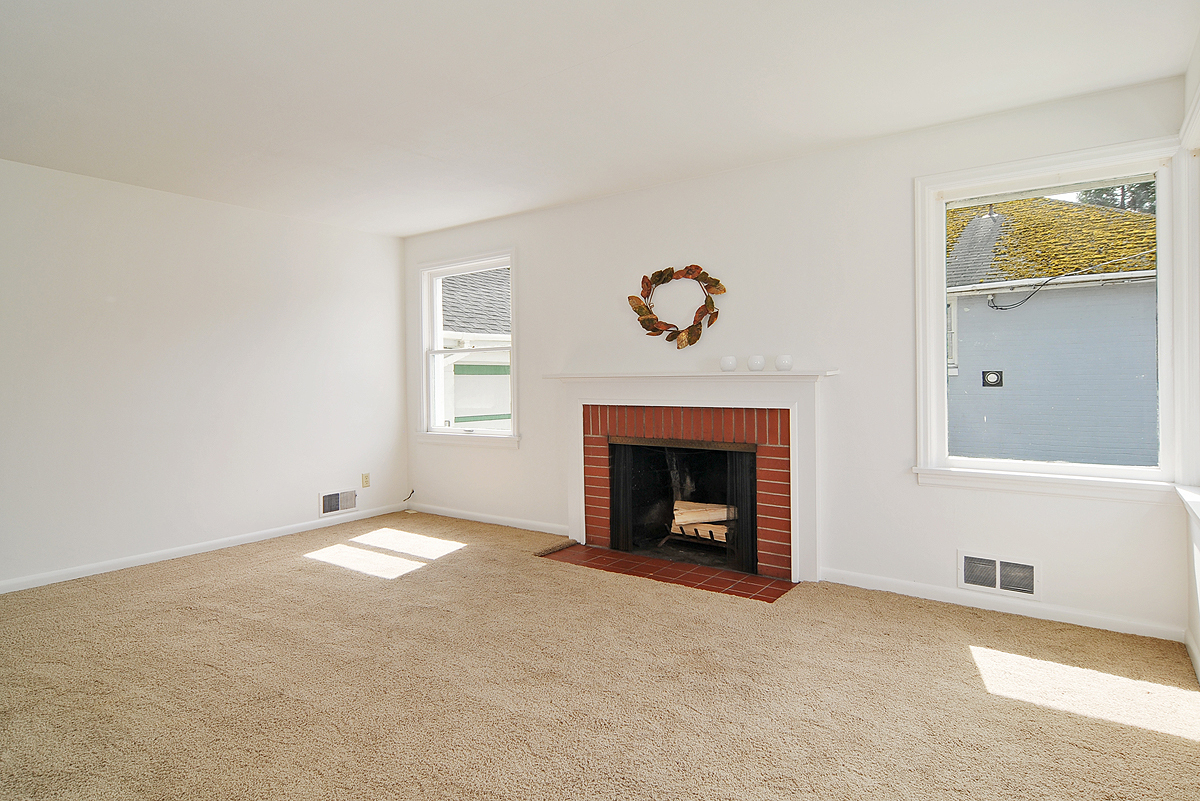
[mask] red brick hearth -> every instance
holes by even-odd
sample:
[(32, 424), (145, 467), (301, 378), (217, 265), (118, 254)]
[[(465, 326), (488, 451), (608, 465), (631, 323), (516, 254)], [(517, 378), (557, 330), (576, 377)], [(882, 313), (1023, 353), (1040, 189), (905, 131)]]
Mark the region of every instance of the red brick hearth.
[(609, 436), (700, 442), (748, 443), (756, 445), (757, 521), (758, 574), (791, 580), (790, 429), (789, 410), (782, 409), (586, 405), (583, 409), (584, 422), (584, 505), (586, 542), (590, 545), (610, 547), (610, 487)]

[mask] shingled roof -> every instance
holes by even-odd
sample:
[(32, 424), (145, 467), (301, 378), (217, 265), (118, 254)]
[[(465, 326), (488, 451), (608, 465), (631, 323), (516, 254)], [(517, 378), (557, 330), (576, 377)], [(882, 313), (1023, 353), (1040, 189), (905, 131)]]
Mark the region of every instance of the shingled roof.
[(499, 268), (454, 275), (441, 279), (443, 330), (464, 333), (511, 334), (510, 316), (511, 302), (510, 268)]
[(1120, 272), (1156, 269), (1156, 217), (1152, 214), (1042, 197), (1035, 197), (948, 210), (946, 279), (948, 287), (1072, 274)]

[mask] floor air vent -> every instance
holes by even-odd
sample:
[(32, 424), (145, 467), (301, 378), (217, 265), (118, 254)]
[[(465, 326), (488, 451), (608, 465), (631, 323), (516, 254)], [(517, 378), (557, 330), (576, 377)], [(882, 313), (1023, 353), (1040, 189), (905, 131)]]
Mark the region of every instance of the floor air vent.
[(969, 585), (993, 588), (997, 587), (997, 560), (966, 556), (963, 560), (963, 582)]
[(1036, 565), (1003, 560), (996, 557), (966, 554), (959, 550), (959, 587), (1002, 593), (1019, 593), (1028, 597), (1038, 598), (1037, 570)]
[(353, 490), (347, 491), (330, 493), (321, 495), (320, 500), (320, 515), (323, 516), (340, 512), (344, 512), (352, 510), (356, 508), (356, 501), (357, 493)]
[(1035, 571), (1032, 565), (1000, 561), (1000, 589), (1029, 594), (1035, 594)]

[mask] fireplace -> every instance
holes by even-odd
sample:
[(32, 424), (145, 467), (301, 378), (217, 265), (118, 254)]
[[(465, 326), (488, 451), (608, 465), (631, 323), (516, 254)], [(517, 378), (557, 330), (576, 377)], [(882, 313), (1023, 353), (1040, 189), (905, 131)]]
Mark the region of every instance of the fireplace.
[(785, 579), (792, 579), (790, 456), (790, 414), (788, 409), (586, 405), (583, 409), (585, 534), (587, 544), (725, 567)]
[(702, 442), (705, 448), (741, 446), (754, 449), (756, 573), (795, 582), (820, 580), (821, 544), (824, 537), (821, 403), (822, 387), (837, 370), (795, 370), (789, 371), (632, 374), (562, 374), (546, 376), (563, 386), (564, 415), (563, 446), (567, 453), (568, 489), (568, 524), (564, 532), (577, 541), (607, 548), (612, 546), (611, 502), (612, 440), (623, 438), (679, 442), (686, 448)]

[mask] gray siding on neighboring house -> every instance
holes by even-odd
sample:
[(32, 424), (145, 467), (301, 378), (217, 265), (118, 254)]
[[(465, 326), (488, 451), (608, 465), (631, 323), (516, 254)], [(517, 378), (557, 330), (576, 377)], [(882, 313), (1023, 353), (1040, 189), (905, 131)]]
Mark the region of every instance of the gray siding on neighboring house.
[[(1159, 447), (1156, 354), (1156, 286), (1152, 282), (1042, 290), (1022, 307), (1006, 311), (989, 309), (985, 295), (958, 296), (958, 376), (948, 376), (948, 442), (950, 455), (1099, 464), (1157, 465)], [(982, 387), (982, 371), (1003, 370), (1003, 387)], [(998, 293), (997, 303), (1004, 305), (1021, 299), (1024, 292)]]

